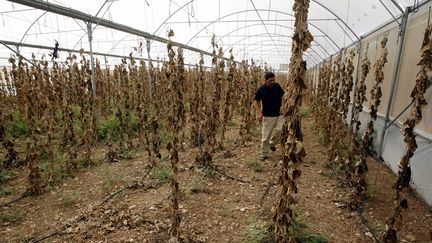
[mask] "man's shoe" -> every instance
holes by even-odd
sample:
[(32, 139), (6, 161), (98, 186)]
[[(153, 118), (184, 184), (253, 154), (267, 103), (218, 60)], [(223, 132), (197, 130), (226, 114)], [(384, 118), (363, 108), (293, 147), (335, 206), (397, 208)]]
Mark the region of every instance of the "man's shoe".
[(276, 151), (276, 147), (275, 146), (271, 146), (270, 149), (271, 151), (275, 152)]

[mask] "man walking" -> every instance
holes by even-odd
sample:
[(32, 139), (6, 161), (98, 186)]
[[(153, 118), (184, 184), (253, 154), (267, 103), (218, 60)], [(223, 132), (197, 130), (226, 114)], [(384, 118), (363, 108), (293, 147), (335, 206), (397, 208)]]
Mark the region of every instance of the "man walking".
[[(275, 81), (275, 74), (272, 72), (266, 72), (264, 76), (265, 82), (257, 91), (255, 95), (254, 102), (254, 106), (257, 113), (258, 120), (262, 122), (262, 135), (261, 144), (260, 159), (263, 161), (268, 158), (269, 150), (276, 151), (276, 143), (278, 143), (280, 139), (280, 135), (284, 120), (280, 113), (280, 110), (283, 105), (283, 98), (284, 92), (280, 85)], [(273, 132), (274, 128), (277, 130)]]

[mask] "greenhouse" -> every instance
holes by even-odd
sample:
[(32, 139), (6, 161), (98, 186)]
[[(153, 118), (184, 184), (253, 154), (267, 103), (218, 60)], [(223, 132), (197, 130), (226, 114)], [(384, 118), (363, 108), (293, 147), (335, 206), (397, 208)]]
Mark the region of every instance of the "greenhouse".
[(1, 0), (0, 9), (0, 242), (363, 242), (432, 242), (432, 29), (430, 0), (214, 0), (92, 0)]

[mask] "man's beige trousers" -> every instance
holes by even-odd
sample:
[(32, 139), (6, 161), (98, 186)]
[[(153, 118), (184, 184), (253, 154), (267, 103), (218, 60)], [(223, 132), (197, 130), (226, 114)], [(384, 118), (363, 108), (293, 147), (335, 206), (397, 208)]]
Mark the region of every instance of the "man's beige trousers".
[(284, 120), (283, 116), (279, 116), (277, 117), (263, 117), (262, 126), (262, 134), (261, 147), (260, 156), (263, 157), (267, 157), (269, 153), (270, 146), (274, 146), (278, 143), (280, 142), (281, 137), (280, 137), (283, 124), (284, 124)]

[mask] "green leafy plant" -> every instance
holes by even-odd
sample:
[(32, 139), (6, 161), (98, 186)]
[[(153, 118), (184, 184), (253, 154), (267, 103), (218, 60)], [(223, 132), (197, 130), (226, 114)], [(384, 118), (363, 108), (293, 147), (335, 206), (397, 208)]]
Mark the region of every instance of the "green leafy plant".
[(169, 166), (165, 165), (158, 165), (153, 169), (152, 173), (152, 177), (156, 179), (161, 183), (164, 184), (169, 182), (172, 176), (172, 172)]
[(309, 243), (324, 243), (328, 242), (328, 239), (324, 236), (320, 234), (316, 233), (313, 233), (307, 230), (307, 225), (303, 222), (302, 221), (300, 217), (296, 217), (293, 226), (293, 236), (296, 241), (296, 242)]
[(4, 123), (4, 127), (7, 132), (14, 138), (25, 137), (29, 136), (30, 132), (30, 130), (28, 124), (25, 120), (23, 116), (20, 112), (19, 110), (15, 110), (12, 114), (12, 119), (10, 120), (5, 120)]
[(0, 190), (0, 196), (4, 196), (11, 195), (13, 193), (13, 189), (9, 187), (1, 187)]
[(105, 140), (106, 139), (110, 138), (114, 140), (115, 140), (119, 139), (120, 135), (120, 122), (118, 118), (114, 115), (112, 115), (107, 118), (102, 118), (98, 120), (98, 123), (97, 127), (98, 131), (97, 132), (99, 139)]
[(6, 182), (7, 181), (11, 179), (12, 177), (11, 173), (10, 172), (10, 171), (4, 169), (0, 171), (0, 183)]
[(244, 240), (243, 238), (243, 242), (254, 243), (259, 243), (266, 242), (267, 236), (266, 226), (266, 222), (260, 219), (257, 219), (256, 216), (252, 215), (246, 219), (245, 226), (245, 231), (246, 235)]
[(16, 222), (21, 219), (22, 215), (21, 214), (16, 208), (12, 207), (13, 208), (8, 208), (3, 211), (0, 215), (0, 219), (5, 222), (10, 223)]
[(262, 172), (263, 170), (263, 165), (260, 161), (256, 160), (251, 160), (250, 162), (249, 160), (248, 166), (255, 172)]
[(60, 193), (60, 197), (59, 200), (61, 201), (61, 205), (64, 207), (70, 207), (74, 205), (78, 202), (80, 194), (77, 192), (68, 193), (63, 191)]
[(330, 140), (329, 138), (329, 134), (328, 132), (323, 130), (319, 130), (318, 135), (318, 141), (320, 144), (325, 146), (329, 144)]
[(300, 106), (299, 112), (300, 116), (304, 118), (304, 117), (308, 117), (309, 116), (311, 112), (311, 108), (307, 106), (302, 106), (301, 108)]

